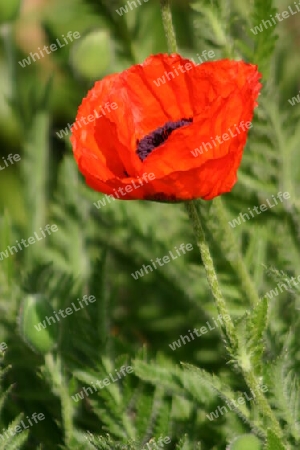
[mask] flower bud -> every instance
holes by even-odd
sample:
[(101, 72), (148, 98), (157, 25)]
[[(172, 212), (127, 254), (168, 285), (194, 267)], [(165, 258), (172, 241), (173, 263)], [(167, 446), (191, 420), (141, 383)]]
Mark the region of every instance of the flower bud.
[(28, 295), (23, 301), (19, 316), (19, 330), (23, 339), (34, 352), (45, 354), (51, 351), (57, 343), (59, 330), (57, 322), (52, 323), (51, 321), (47, 322), (46, 318), (52, 315), (53, 318), (53, 309), (48, 301), (38, 295)]
[(78, 42), (74, 43), (71, 50), (70, 59), (71, 64), (76, 73), (80, 76), (87, 79), (98, 79), (106, 73), (111, 63), (111, 54), (109, 33), (104, 30), (94, 30), (81, 38)]
[(17, 18), (20, 8), (21, 0), (3, 0), (1, 1), (0, 2), (0, 25), (4, 23), (12, 22), (13, 21)]
[(254, 435), (249, 433), (250, 434), (245, 434), (238, 437), (228, 446), (227, 450), (262, 450), (262, 445), (260, 440)]

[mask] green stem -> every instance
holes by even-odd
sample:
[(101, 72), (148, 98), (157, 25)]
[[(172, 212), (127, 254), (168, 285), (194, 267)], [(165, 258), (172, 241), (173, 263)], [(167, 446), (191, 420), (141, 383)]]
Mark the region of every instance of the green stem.
[(173, 25), (170, 4), (169, 0), (160, 0), (162, 15), (162, 19), (168, 45), (168, 49), (169, 53), (177, 53), (178, 49), (176, 40), (176, 36)]
[(45, 366), (49, 380), (52, 386), (54, 393), (60, 398), (61, 406), (61, 411), (62, 421), (64, 430), (64, 434), (65, 444), (67, 445), (68, 449), (74, 434), (73, 419), (74, 414), (73, 407), (66, 382), (62, 374), (62, 366), (61, 361), (58, 356), (56, 361), (52, 353), (48, 353), (45, 357)]
[(195, 202), (191, 201), (185, 203), (185, 207), (192, 222), (197, 242), (205, 269), (208, 282), (217, 306), (219, 314), (223, 317), (228, 316), (229, 320), (222, 321), (225, 334), (230, 342), (233, 350), (238, 348), (238, 341), (236, 335), (235, 328), (229, 313), (227, 306), (220, 289), (212, 258), (211, 257), (208, 245), (205, 239), (204, 231), (199, 217)]
[(268, 417), (272, 425), (272, 430), (282, 439), (283, 434), (278, 421), (271, 408), (264, 394), (261, 392), (259, 383), (253, 371), (249, 370), (250, 371), (243, 371), (243, 375), (247, 384), (250, 389), (254, 392), (257, 404), (261, 412)]

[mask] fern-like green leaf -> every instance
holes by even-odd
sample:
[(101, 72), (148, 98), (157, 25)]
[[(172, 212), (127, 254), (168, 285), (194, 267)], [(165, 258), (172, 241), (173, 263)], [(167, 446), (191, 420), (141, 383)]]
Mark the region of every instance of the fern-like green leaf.
[(275, 32), (277, 23), (276, 25), (271, 20), (271, 16), (274, 17), (277, 12), (277, 8), (274, 7), (274, 0), (267, 0), (263, 2), (259, 0), (254, 0), (253, 9), (251, 16), (251, 24), (247, 34), (251, 36), (254, 42), (254, 51), (251, 60), (252, 62), (257, 64), (260, 71), (264, 74), (264, 78), (268, 76), (270, 68), (270, 62), (278, 37)]
[(246, 318), (246, 322), (245, 333), (241, 327), (241, 335), (244, 339), (243, 345), (247, 349), (246, 353), (250, 358), (252, 365), (258, 376), (261, 376), (261, 371), (262, 357), (264, 349), (264, 345), (263, 336), (265, 331), (267, 327), (268, 309), (268, 300), (265, 296), (249, 313), (249, 314)]

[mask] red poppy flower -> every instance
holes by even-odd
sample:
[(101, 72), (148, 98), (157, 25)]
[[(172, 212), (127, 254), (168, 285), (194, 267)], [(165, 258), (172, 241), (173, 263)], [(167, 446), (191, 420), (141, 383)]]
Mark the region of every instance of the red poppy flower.
[(71, 138), (75, 159), (89, 186), (98, 191), (122, 199), (140, 199), (177, 201), (201, 198), (208, 200), (231, 190), (237, 179), (236, 173), (239, 166), (260, 88), (257, 66), (240, 61), (221, 60), (198, 65), (176, 54), (171, 55), (159, 54), (147, 58), (144, 63), (133, 66), (121, 73), (111, 75), (97, 82), (80, 105)]

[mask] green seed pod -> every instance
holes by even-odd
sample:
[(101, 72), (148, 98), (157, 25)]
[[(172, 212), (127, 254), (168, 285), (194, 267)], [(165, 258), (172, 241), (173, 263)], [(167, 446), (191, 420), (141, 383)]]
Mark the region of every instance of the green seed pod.
[[(53, 315), (53, 309), (48, 301), (38, 295), (28, 295), (23, 301), (19, 316), (19, 330), (22, 337), (32, 350), (38, 353), (45, 354), (51, 351), (57, 343), (59, 331), (58, 323)], [(45, 319), (51, 315), (55, 322), (48, 320)]]
[(250, 434), (245, 434), (238, 437), (227, 447), (227, 450), (262, 450), (262, 445), (260, 440), (254, 435), (249, 433)]
[(3, 0), (1, 1), (0, 2), (0, 25), (4, 23), (8, 23), (13, 21), (17, 18), (20, 8), (21, 0)]
[(70, 56), (70, 62), (73, 68), (78, 75), (89, 80), (98, 79), (106, 73), (111, 63), (111, 49), (109, 33), (104, 30), (94, 30), (81, 38), (73, 44)]

